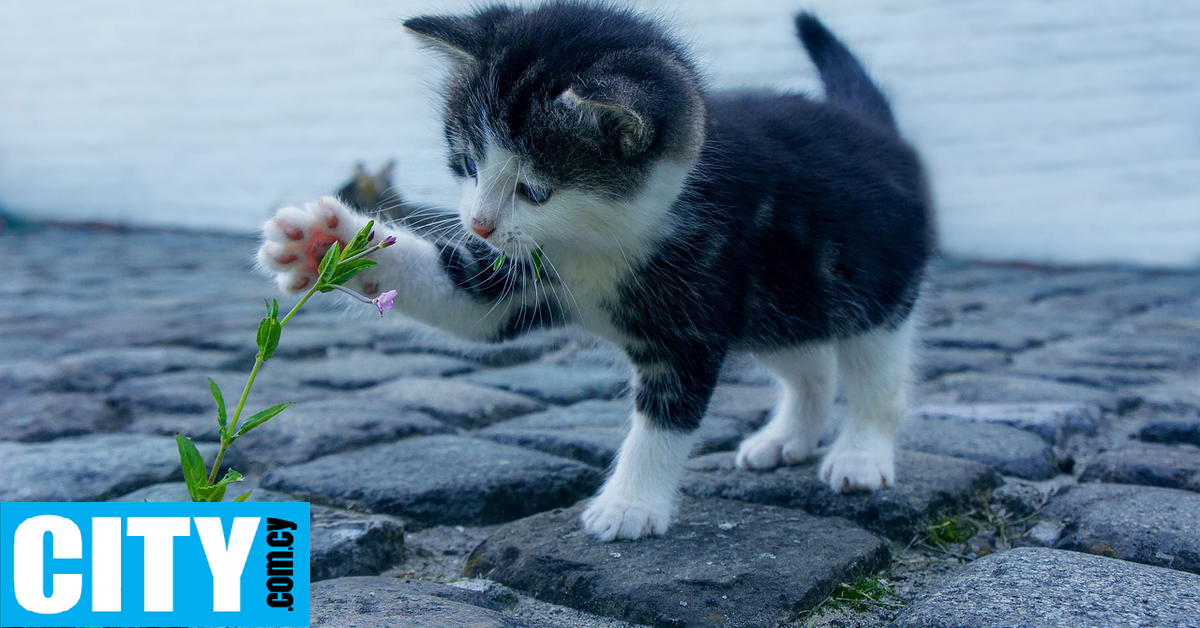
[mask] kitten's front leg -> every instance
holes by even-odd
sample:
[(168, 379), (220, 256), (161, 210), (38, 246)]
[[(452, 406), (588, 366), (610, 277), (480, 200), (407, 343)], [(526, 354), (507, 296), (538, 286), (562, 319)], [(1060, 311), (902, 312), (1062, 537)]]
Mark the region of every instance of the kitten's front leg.
[(701, 357), (685, 368), (662, 368), (661, 364), (652, 369), (639, 368), (636, 407), (632, 417), (632, 428), (622, 445), (612, 472), (599, 493), (590, 503), (582, 517), (585, 529), (604, 542), (664, 534), (668, 528), (677, 505), (678, 489), (687, 459), (694, 443), (694, 435), (709, 400), (719, 367), (700, 367), (704, 372), (696, 373), (697, 365), (708, 362)]
[[(394, 235), (397, 243), (371, 256), (379, 264), (353, 278), (347, 287), (372, 296), (380, 290), (397, 290), (395, 301), (398, 310), (423, 322), (471, 339), (498, 340), (519, 333), (527, 320), (543, 324), (561, 322), (543, 301), (527, 298), (531, 293), (540, 295), (546, 292), (523, 290), (519, 276), (510, 276), (511, 267), (494, 264), (497, 253), (481, 242), (441, 248), (403, 229), (377, 224), (373, 243)], [(367, 224), (368, 218), (351, 211), (335, 198), (325, 197), (300, 209), (287, 206), (263, 226), (263, 242), (257, 255), (261, 266), (271, 272), (282, 290), (296, 292), (308, 289), (316, 281), (319, 262), (334, 242), (346, 243)]]

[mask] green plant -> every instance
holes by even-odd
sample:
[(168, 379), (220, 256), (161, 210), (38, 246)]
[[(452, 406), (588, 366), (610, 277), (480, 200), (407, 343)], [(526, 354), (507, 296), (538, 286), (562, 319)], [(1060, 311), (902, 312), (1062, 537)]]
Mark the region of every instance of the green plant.
[(888, 581), (880, 577), (860, 576), (851, 581), (840, 584), (814, 608), (807, 612), (808, 619), (802, 625), (806, 628), (813, 626), (819, 617), (826, 612), (843, 608), (860, 611), (879, 606), (898, 608), (902, 606), (902, 601), (894, 594)]
[[(284, 327), (314, 294), (341, 291), (362, 302), (375, 305), (381, 313), (392, 308), (396, 291), (386, 291), (373, 300), (346, 288), (343, 284), (360, 272), (376, 265), (368, 256), (395, 243), (395, 238), (390, 236), (374, 246), (368, 246), (374, 237), (372, 220), (344, 248), (336, 241), (327, 252), (318, 267), (318, 280), (280, 320), (277, 299), (266, 304), (266, 315), (259, 323), (256, 339), (258, 350), (255, 361), (233, 413), (229, 416), (223, 394), (216, 382), (209, 378), (208, 384), (216, 405), (220, 447), (210, 468), (193, 442), (181, 433), (176, 435), (182, 468), (191, 502), (222, 502), (228, 485), (244, 479), (244, 475), (230, 468), (218, 482), (217, 475), (226, 452), (236, 440), (278, 415), (293, 404), (281, 403), (256, 413), (242, 421), (243, 410), (255, 380), (263, 366), (276, 352)], [(245, 501), (251, 493), (247, 492), (235, 497), (234, 502)]]
[(931, 543), (943, 548), (950, 544), (956, 544), (965, 543), (978, 533), (979, 529), (975, 523), (964, 517), (944, 517), (929, 526), (927, 538)]

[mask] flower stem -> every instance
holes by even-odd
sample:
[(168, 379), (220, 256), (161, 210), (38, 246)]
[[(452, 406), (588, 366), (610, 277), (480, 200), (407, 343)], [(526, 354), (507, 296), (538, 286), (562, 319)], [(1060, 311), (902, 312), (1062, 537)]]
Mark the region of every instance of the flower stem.
[[(261, 368), (266, 361), (261, 354), (257, 357), (243, 390), (231, 422), (228, 426), (225, 433), (222, 437), (220, 447), (211, 469), (208, 481), (210, 485), (216, 482), (221, 463), (226, 452), (233, 441), (233, 434), (236, 433), (240, 418), (251, 389)], [(290, 310), (280, 322), (281, 329), (290, 319), (307, 301), (314, 294), (319, 290), (320, 282), (309, 289), (299, 302)]]

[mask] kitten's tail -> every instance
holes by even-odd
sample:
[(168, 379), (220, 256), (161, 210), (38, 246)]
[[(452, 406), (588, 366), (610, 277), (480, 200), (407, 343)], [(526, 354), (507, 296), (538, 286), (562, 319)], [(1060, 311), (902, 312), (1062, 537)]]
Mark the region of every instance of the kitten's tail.
[(892, 130), (898, 129), (889, 104), (884, 95), (849, 49), (824, 26), (819, 19), (810, 13), (803, 12), (795, 17), (798, 36), (818, 70), (826, 91), (827, 100), (863, 116)]

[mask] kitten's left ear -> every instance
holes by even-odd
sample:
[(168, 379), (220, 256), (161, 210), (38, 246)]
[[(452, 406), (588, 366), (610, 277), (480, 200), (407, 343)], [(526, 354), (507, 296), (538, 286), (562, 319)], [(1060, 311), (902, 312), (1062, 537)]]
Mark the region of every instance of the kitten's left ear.
[(482, 59), (494, 33), (497, 22), (513, 13), (513, 9), (503, 6), (493, 6), (468, 16), (424, 16), (407, 19), (404, 23), (405, 28), (422, 39), (426, 43), (448, 55), (454, 60), (464, 63), (473, 63)]
[(622, 152), (625, 157), (634, 157), (648, 149), (653, 136), (653, 130), (647, 117), (636, 111), (641, 89), (637, 85), (620, 77), (610, 77), (605, 80), (593, 80), (574, 83), (557, 98), (559, 102), (571, 108), (587, 114), (594, 123), (609, 127), (618, 134)]

